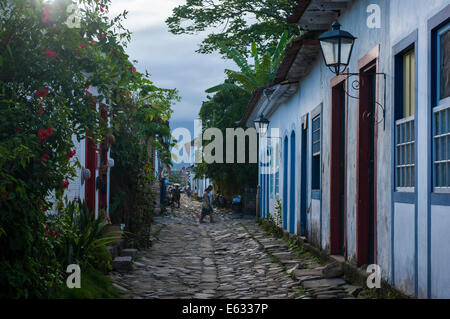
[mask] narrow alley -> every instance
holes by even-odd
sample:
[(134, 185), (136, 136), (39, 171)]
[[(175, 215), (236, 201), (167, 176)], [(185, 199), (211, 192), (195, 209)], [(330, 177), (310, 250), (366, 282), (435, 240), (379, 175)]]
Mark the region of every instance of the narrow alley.
[(153, 229), (155, 236), (152, 247), (148, 250), (139, 252), (132, 271), (126, 273), (112, 272), (110, 276), (121, 293), (121, 298), (153, 299), (182, 298), (208, 299), (213, 298), (246, 299), (252, 298), (257, 299), (272, 298), (270, 299), (352, 298), (362, 289), (349, 285), (340, 278), (325, 279), (321, 272), (325, 267), (312, 257), (298, 256), (282, 241), (268, 236), (256, 224), (254, 218), (247, 216), (243, 217), (222, 209), (215, 209), (215, 224), (206, 219), (204, 224), (199, 224), (198, 217), (201, 207), (201, 203), (183, 196), (180, 208), (169, 209), (165, 215), (155, 218)]

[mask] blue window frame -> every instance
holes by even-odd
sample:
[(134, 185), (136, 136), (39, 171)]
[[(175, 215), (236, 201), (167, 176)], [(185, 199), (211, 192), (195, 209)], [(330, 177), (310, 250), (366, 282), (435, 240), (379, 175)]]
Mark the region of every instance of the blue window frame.
[(321, 150), (321, 114), (315, 116), (312, 120), (312, 181), (312, 190), (320, 190), (321, 186), (320, 162)]
[(416, 90), (416, 77), (417, 79), (416, 66), (415, 45), (414, 43), (395, 55), (395, 151), (395, 191), (414, 192), (416, 171), (415, 162), (415, 140), (416, 130), (415, 126)]
[(448, 18), (447, 20), (432, 32), (433, 41), (432, 56), (433, 61), (432, 66), (432, 70), (435, 92), (432, 105), (433, 109), (432, 114), (432, 156), (433, 160), (432, 175), (432, 180), (433, 192), (438, 193), (450, 193), (450, 22)]

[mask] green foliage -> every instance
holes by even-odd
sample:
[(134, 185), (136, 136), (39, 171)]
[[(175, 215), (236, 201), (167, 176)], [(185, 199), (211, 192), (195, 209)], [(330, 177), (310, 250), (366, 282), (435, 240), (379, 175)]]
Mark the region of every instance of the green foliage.
[(108, 277), (104, 276), (103, 273), (92, 268), (89, 268), (81, 272), (81, 288), (70, 289), (64, 284), (58, 292), (55, 298), (60, 299), (114, 299), (119, 297), (119, 294), (117, 290), (113, 285), (112, 280)]
[(147, 247), (151, 244), (150, 239), (150, 233), (152, 218), (153, 199), (152, 186), (155, 181), (154, 173), (152, 169), (152, 160), (148, 150), (158, 151), (158, 156), (164, 164), (171, 164), (170, 149), (173, 144), (168, 123), (172, 112), (171, 107), (174, 102), (179, 100), (178, 92), (173, 89), (165, 89), (159, 88), (143, 76), (136, 85), (131, 87), (133, 94), (133, 100), (128, 104), (127, 113), (120, 119), (120, 125), (114, 126), (113, 133), (117, 142), (111, 149), (111, 155), (117, 163), (111, 171), (111, 193), (115, 194), (112, 200), (113, 204), (110, 210), (111, 219), (114, 224), (125, 224), (127, 231), (131, 233), (129, 244), (138, 247)]
[[(235, 122), (239, 120), (245, 110), (251, 95), (243, 91), (230, 89), (232, 90), (221, 90), (212, 97), (208, 97), (208, 101), (204, 102), (199, 113), (204, 130), (211, 128), (217, 128), (221, 130), (224, 138), (224, 145), (223, 149), (224, 159), (224, 163), (226, 156), (226, 128), (231, 128), (235, 127)], [(221, 193), (230, 198), (237, 194), (242, 194), (245, 187), (256, 187), (257, 181), (257, 164), (245, 163), (237, 163), (237, 153), (235, 150), (235, 164), (217, 163), (208, 164), (204, 162), (196, 165), (195, 172), (197, 176), (201, 176), (205, 175), (214, 180)], [(246, 148), (247, 154), (249, 149), (247, 141)], [(248, 153), (245, 157), (248, 159)]]
[(107, 246), (112, 244), (116, 238), (102, 232), (107, 222), (99, 218), (96, 219), (93, 213), (90, 213), (86, 203), (81, 203), (71, 202), (63, 212), (49, 217), (48, 230), (50, 234), (54, 233), (53, 229), (57, 230), (58, 234), (53, 236), (49, 235), (45, 238), (51, 240), (58, 260), (61, 264), (63, 269), (66, 269), (67, 265), (74, 264), (78, 264), (82, 270), (89, 268), (93, 268), (105, 272), (112, 269), (110, 264), (111, 258)]
[(180, 5), (173, 9), (173, 14), (166, 21), (170, 31), (174, 34), (196, 34), (208, 30), (213, 29), (202, 42), (197, 52), (202, 53), (210, 53), (214, 51), (219, 51), (225, 55), (221, 42), (229, 48), (237, 49), (243, 55), (248, 56), (247, 48), (249, 43), (256, 42), (262, 53), (268, 51), (273, 52), (277, 45), (277, 41), (286, 30), (290, 36), (298, 35), (300, 31), (298, 26), (287, 24), (286, 18), (294, 13), (297, 2), (290, 0), (221, 0), (217, 1), (203, 0), (186, 0), (185, 4)]
[(232, 88), (244, 91), (250, 93), (254, 92), (259, 87), (270, 84), (274, 79), (279, 65), (284, 57), (286, 48), (293, 38), (289, 39), (287, 30), (285, 31), (278, 42), (273, 54), (265, 52), (260, 59), (257, 48), (256, 43), (252, 42), (250, 53), (254, 59), (254, 66), (249, 66), (244, 55), (240, 53), (234, 48), (229, 48), (222, 44), (219, 44), (222, 49), (239, 67), (240, 71), (225, 70), (225, 72), (234, 83), (226, 83), (212, 87), (206, 90), (207, 93), (217, 92), (224, 89), (228, 89)]
[(283, 237), (282, 224), (282, 204), (280, 200), (277, 200), (276, 203), (275, 212), (273, 213), (267, 212), (266, 217), (267, 215), (267, 217), (263, 219), (259, 219), (258, 222), (266, 232), (267, 232), (272, 236), (279, 238)]
[[(65, 233), (54, 241), (45, 236), (48, 230), (43, 226), (49, 222), (45, 213), (51, 204), (50, 195), (59, 202), (55, 210), (64, 215), (64, 198), (65, 184), (75, 175), (75, 168), (80, 165), (69, 159), (74, 146), (73, 136), (80, 140), (88, 136), (97, 143), (103, 140), (109, 127), (94, 106), (106, 111), (113, 127), (121, 127), (128, 118), (130, 105), (141, 110), (142, 122), (158, 117), (166, 120), (170, 115), (165, 98), (176, 93), (162, 90), (151, 85), (147, 74), (136, 73), (124, 49), (130, 39), (130, 33), (122, 25), (126, 12), (112, 18), (106, 14), (111, 0), (82, 0), (76, 1), (82, 8), (80, 27), (69, 27), (66, 23), (68, 19), (67, 7), (75, 1), (67, 0), (50, 1), (36, 0), (0, 0), (0, 232), (0, 297), (19, 298), (47, 298), (52, 290), (60, 285), (62, 267), (67, 261), (62, 256), (102, 268), (95, 259), (102, 264), (106, 257), (99, 252), (106, 241), (98, 237), (102, 224), (90, 222), (84, 232), (78, 233), (62, 224), (60, 231)], [(97, 88), (98, 95), (94, 96), (86, 89), (91, 86)], [(84, 256), (82, 251), (95, 251), (94, 257)], [(150, 108), (142, 108), (150, 97), (153, 103)], [(71, 224), (71, 220), (65, 215), (59, 222)], [(64, 239), (67, 249), (59, 246), (59, 238)], [(157, 127), (151, 127), (151, 132), (157, 132)]]

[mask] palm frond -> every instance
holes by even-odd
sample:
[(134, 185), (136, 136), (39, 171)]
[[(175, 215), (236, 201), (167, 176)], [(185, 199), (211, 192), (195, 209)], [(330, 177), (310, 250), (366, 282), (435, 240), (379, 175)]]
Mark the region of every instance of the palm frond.
[(276, 61), (279, 61), (284, 54), (284, 51), (288, 42), (288, 36), (289, 34), (287, 30), (285, 31), (284, 31), (280, 39), (274, 52), (272, 56), (272, 64), (275, 64)]
[(263, 55), (260, 65), (258, 74), (256, 76), (259, 86), (262, 86), (267, 84), (270, 83), (273, 78), (274, 75), (272, 71), (272, 67), (271, 58), (268, 53), (267, 53)]
[(231, 89), (229, 90), (236, 89), (240, 89), (240, 87), (234, 84), (230, 83), (223, 83), (218, 85), (217, 85), (206, 90), (204, 91), (207, 93), (213, 93), (224, 90), (225, 89)]
[(249, 75), (253, 74), (253, 71), (248, 64), (246, 58), (237, 50), (233, 48), (229, 48), (224, 45), (221, 42), (219, 45), (222, 50), (227, 53), (228, 56), (233, 59), (233, 60), (239, 67), (242, 73)]
[(258, 85), (255, 80), (255, 79), (249, 77), (243, 73), (236, 72), (234, 71), (226, 70), (227, 75), (232, 78), (239, 82), (241, 85), (247, 92), (252, 93), (258, 86)]

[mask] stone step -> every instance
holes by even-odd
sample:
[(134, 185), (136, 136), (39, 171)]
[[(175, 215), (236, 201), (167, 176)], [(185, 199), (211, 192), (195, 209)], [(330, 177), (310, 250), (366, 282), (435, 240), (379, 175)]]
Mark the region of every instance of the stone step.
[(133, 260), (134, 258), (135, 260), (138, 251), (136, 250), (138, 249), (134, 249), (128, 248), (127, 249), (123, 249), (120, 254), (122, 257), (127, 256), (131, 256)]
[(118, 271), (123, 272), (132, 270), (132, 265), (133, 265), (131, 256), (123, 256), (119, 257), (115, 257), (112, 262), (112, 269)]

